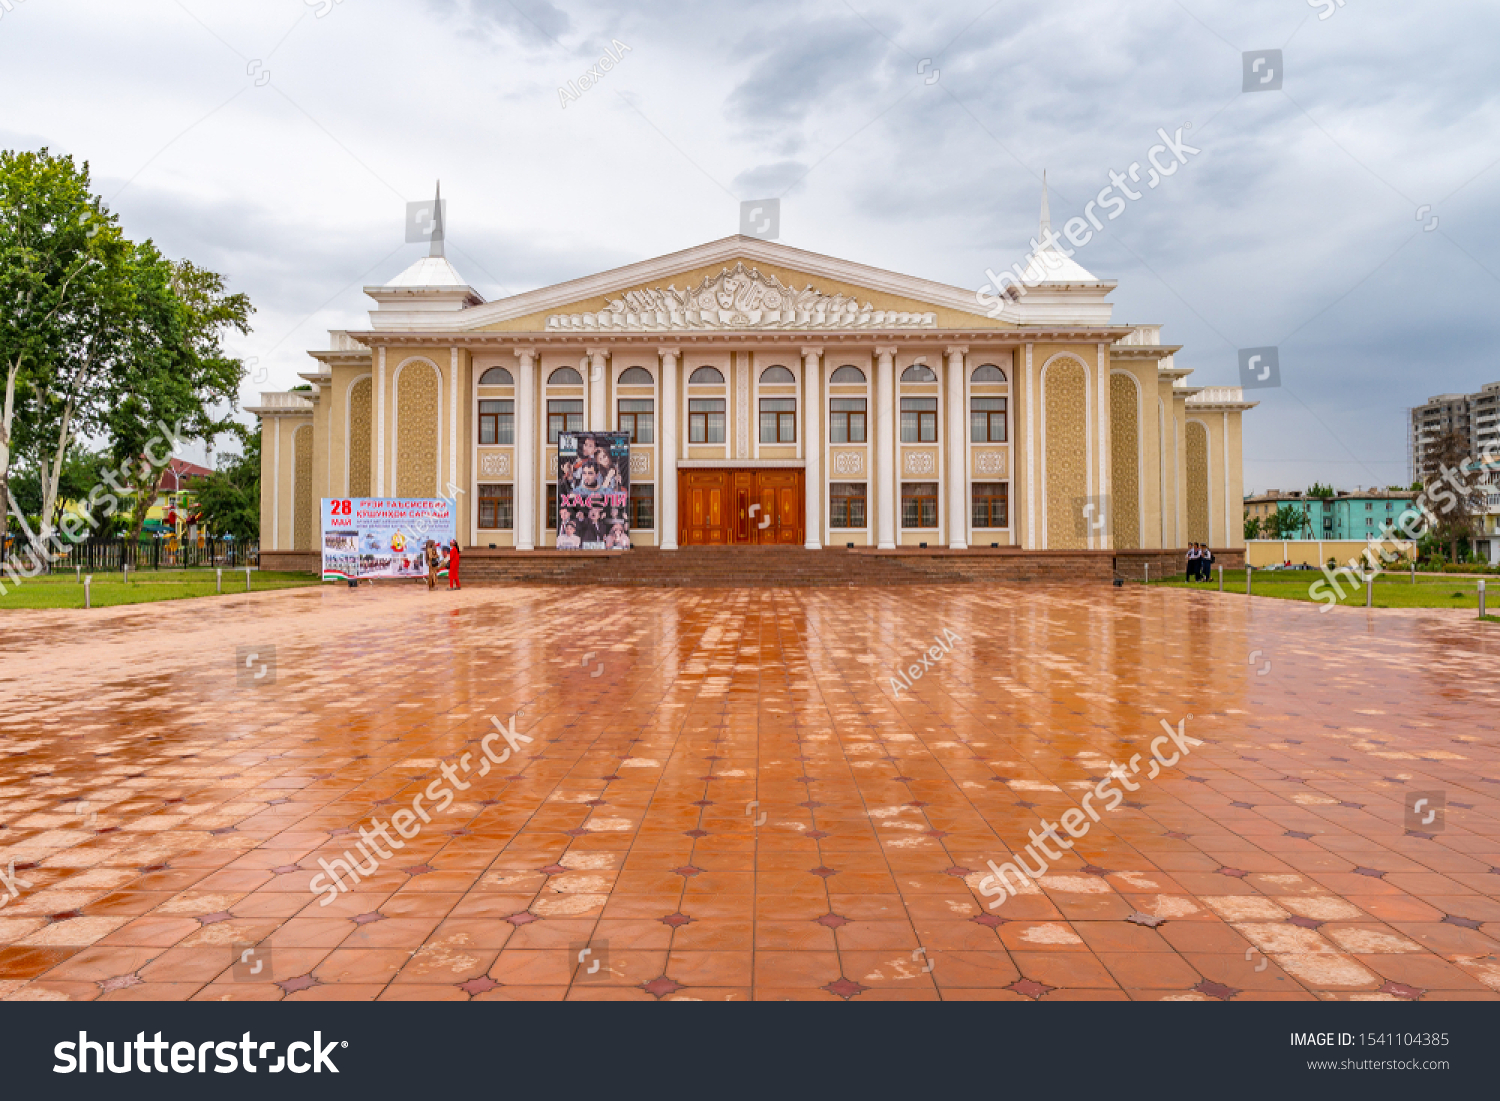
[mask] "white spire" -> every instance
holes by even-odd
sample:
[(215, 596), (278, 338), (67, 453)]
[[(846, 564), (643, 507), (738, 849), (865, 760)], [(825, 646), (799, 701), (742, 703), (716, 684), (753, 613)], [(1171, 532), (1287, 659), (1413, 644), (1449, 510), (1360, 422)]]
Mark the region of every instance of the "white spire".
[(444, 226), (442, 214), (442, 206), (440, 180), (438, 181), (434, 203), (433, 218), (433, 227), (430, 240), (431, 244), (429, 257), (444, 257)]
[(1045, 241), (1051, 229), (1051, 225), (1046, 172), (1044, 168), (1043, 179), (1040, 224), (1040, 233), (1039, 240)]

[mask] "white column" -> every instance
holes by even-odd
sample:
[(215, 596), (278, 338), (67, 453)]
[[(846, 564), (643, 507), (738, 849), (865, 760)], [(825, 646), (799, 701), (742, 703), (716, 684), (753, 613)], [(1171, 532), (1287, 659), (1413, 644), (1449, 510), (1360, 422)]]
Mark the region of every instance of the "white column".
[(966, 377), (966, 346), (947, 347), (947, 423), (948, 485), (947, 524), (948, 546), (953, 549), (966, 549), (968, 533), (967, 478), (968, 427), (964, 401)]
[(658, 546), (664, 550), (678, 550), (677, 489), (678, 430), (679, 424), (677, 394), (677, 362), (681, 350), (677, 348), (660, 348), (659, 386), (660, 404), (658, 423), (658, 482), (661, 489), (656, 518)]
[(1038, 462), (1037, 433), (1037, 414), (1038, 402), (1033, 355), (1034, 345), (1027, 343), (1025, 347), (1025, 416), (1026, 420), (1025, 441), (1026, 465), (1026, 530), (1024, 544), (1028, 549), (1040, 549), (1045, 545), (1037, 526)]
[(608, 429), (608, 411), (606, 394), (608, 362), (608, 351), (599, 347), (585, 350), (590, 362), (587, 383), (587, 392), (588, 396), (586, 428), (591, 431), (603, 431)]
[(898, 349), (891, 347), (876, 347), (878, 359), (875, 390), (876, 454), (877, 487), (870, 497), (876, 504), (878, 548), (894, 549), (896, 545), (897, 513), (899, 506), (899, 487), (896, 479), (897, 413), (894, 361)]
[(532, 347), (518, 347), (513, 350), (519, 361), (516, 390), (514, 489), (514, 542), (517, 550), (531, 551), (536, 549), (537, 513), (537, 470), (536, 349)]
[(822, 428), (824, 412), (821, 379), (821, 347), (804, 347), (802, 351), (803, 361), (803, 384), (802, 417), (804, 428), (806, 531), (805, 549), (820, 550), (822, 546), (823, 513), (822, 506), (826, 494), (821, 465), (823, 455)]

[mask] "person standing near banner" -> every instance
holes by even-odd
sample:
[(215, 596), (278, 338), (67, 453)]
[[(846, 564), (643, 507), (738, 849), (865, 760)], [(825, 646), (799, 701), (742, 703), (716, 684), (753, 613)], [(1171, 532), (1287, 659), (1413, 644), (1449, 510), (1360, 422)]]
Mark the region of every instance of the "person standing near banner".
[(448, 574), (449, 590), (462, 589), (459, 578), (460, 550), (458, 542), (455, 538), (450, 544), (448, 559)]
[(426, 577), (427, 589), (432, 592), (437, 586), (437, 581), (439, 554), (435, 541), (429, 539), (426, 543), (424, 550), (424, 557), (427, 569)]

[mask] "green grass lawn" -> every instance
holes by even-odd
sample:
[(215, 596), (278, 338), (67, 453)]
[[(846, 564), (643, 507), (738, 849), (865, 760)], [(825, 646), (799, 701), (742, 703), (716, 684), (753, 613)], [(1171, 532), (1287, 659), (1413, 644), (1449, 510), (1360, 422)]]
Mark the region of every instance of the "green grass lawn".
[[(1478, 611), (1476, 579), (1418, 573), (1415, 585), (1408, 572), (1381, 575), (1375, 582), (1373, 603), (1376, 608), (1457, 608)], [(1304, 601), (1315, 601), (1308, 589), (1320, 581), (1319, 594), (1332, 593), (1321, 571), (1266, 571), (1256, 570), (1253, 583), (1254, 595)], [(1344, 591), (1343, 605), (1361, 607), (1366, 603), (1364, 585), (1353, 587), (1345, 574), (1337, 578)], [(1245, 594), (1245, 571), (1224, 570), (1224, 594)], [(1189, 583), (1180, 577), (1151, 584), (1172, 587), (1218, 591), (1217, 572), (1212, 581)], [(1487, 610), (1500, 610), (1500, 579), (1494, 579), (1487, 586)], [(1323, 594), (1321, 602), (1327, 604), (1327, 596)]]
[[(215, 597), (215, 575), (212, 569), (132, 571), (127, 584), (120, 573), (94, 573), (91, 588), (91, 606), (95, 608), (199, 597)], [(6, 592), (0, 596), (0, 611), (14, 609), (84, 608), (84, 589), (71, 572), (64, 574), (42, 575), (13, 585), (8, 575), (0, 574)], [(258, 592), (319, 584), (316, 575), (252, 570), (252, 591)], [(244, 569), (225, 568), (223, 581), (224, 595), (245, 592)]]

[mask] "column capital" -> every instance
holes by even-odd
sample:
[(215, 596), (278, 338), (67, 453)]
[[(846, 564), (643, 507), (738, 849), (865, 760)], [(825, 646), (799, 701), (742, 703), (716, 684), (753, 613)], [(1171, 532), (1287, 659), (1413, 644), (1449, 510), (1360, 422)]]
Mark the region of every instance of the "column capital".
[(609, 348), (593, 347), (585, 349), (585, 354), (591, 358), (595, 357), (604, 356), (609, 354)]
[(513, 354), (524, 360), (535, 360), (538, 351), (535, 345), (527, 345), (513, 347)]
[(946, 348), (945, 351), (948, 356), (962, 356), (967, 354), (969, 350), (968, 345), (954, 345)]
[(893, 357), (898, 354), (899, 348), (893, 346), (876, 346), (875, 351), (878, 356), (889, 356)]
[(824, 350), (822, 346), (806, 346), (801, 348), (801, 353), (803, 357), (814, 356), (821, 356)]
[(659, 356), (667, 356), (675, 358), (680, 358), (681, 354), (681, 347), (660, 347), (657, 349)]

